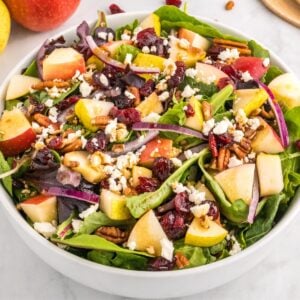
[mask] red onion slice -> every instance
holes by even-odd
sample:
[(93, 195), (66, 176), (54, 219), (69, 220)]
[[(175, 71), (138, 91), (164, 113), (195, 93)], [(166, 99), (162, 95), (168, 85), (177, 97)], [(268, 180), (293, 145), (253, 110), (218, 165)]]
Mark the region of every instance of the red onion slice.
[[(90, 48), (94, 55), (96, 55), (102, 62), (115, 68), (124, 71), (127, 67), (128, 66), (118, 61), (111, 58), (106, 51), (97, 46), (92, 36), (88, 36), (87, 35), (86, 40)], [(133, 72), (141, 74), (152, 74), (160, 73), (160, 69), (158, 68), (131, 66), (130, 67), (130, 68)]]
[(135, 151), (136, 150), (137, 150), (150, 141), (156, 137), (159, 133), (159, 131), (153, 131), (148, 133), (144, 136), (141, 136), (135, 140), (124, 144), (124, 150), (121, 152), (113, 152), (111, 151), (105, 153), (111, 156), (111, 157), (115, 157), (126, 154), (126, 153)]
[(256, 212), (257, 207), (259, 200), (259, 188), (258, 175), (256, 170), (255, 170), (253, 186), (252, 193), (252, 198), (249, 206), (249, 210), (247, 219), (248, 223), (253, 224)]
[(275, 115), (277, 122), (279, 130), (279, 132), (282, 144), (285, 148), (289, 146), (289, 135), (287, 126), (284, 117), (283, 113), (279, 105), (275, 99), (274, 95), (268, 86), (263, 83), (259, 81), (256, 82), (266, 91), (269, 96), (268, 98), (268, 102), (271, 107), (271, 108)]
[(70, 189), (59, 187), (50, 187), (44, 191), (44, 193), (49, 194), (56, 196), (61, 196), (75, 199), (93, 204), (95, 204), (99, 203), (99, 195), (92, 193), (85, 192), (76, 190), (74, 189)]
[(189, 136), (192, 136), (203, 140), (207, 140), (207, 138), (201, 133), (197, 131), (184, 127), (172, 124), (162, 124), (146, 122), (138, 122), (133, 124), (132, 129), (132, 130), (137, 131), (141, 131), (141, 130), (145, 131), (149, 131), (154, 130), (172, 132), (182, 134)]

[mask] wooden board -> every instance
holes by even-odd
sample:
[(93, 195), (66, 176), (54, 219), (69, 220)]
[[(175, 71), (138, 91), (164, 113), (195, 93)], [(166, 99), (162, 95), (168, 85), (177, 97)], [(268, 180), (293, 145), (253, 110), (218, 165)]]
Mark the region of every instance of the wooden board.
[(284, 19), (294, 25), (298, 27), (300, 27), (300, 0), (262, 0), (266, 7), (270, 8), (269, 9), (280, 17)]

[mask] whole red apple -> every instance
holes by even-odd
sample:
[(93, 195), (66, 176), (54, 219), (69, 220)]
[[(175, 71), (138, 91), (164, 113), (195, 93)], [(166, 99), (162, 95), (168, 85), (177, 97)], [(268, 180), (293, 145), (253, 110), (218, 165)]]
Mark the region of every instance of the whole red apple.
[(23, 26), (28, 29), (35, 31), (45, 31), (53, 29), (59, 26), (64, 22), (74, 13), (80, 2), (80, 0), (4, 0), (4, 1), (8, 7), (12, 17), (15, 21)]

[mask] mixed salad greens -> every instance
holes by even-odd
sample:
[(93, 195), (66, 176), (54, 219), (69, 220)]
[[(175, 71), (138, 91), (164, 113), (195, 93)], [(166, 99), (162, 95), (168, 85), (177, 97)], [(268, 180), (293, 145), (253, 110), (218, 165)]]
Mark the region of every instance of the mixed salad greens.
[(268, 233), (286, 211), (300, 184), (300, 141), (300, 82), (291, 74), (287, 74), (271, 63), (268, 51), (255, 42), (228, 35), (172, 6), (163, 6), (140, 22), (136, 20), (118, 29), (110, 28), (102, 12), (93, 29), (84, 21), (77, 28), (77, 39), (68, 45), (62, 37), (44, 42), (35, 59), (22, 74), (11, 77), (6, 94), (5, 109), (0, 120), (0, 176), (3, 185), (28, 223), (43, 236), (67, 251), (97, 263), (126, 269), (160, 271), (194, 267), (210, 263), (235, 254), (254, 243)]

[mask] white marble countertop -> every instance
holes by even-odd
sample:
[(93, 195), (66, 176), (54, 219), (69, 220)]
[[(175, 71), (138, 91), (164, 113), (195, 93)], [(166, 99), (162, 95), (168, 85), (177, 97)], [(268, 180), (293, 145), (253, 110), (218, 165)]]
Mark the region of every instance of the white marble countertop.
[[(6, 300), (17, 299), (97, 299), (116, 300), (121, 298), (115, 296), (104, 294), (83, 286), (61, 275), (39, 259), (22, 241), (16, 234), (0, 210), (0, 299)], [(235, 281), (205, 293), (185, 298), (185, 300), (200, 299), (223, 299), (237, 299), (241, 300), (248, 299), (299, 299), (300, 295), (299, 277), (300, 273), (300, 236), (300, 221), (299, 219), (292, 225), (290, 230), (280, 243), (280, 247), (273, 249), (272, 253), (258, 266)], [(223, 8), (227, 0), (188, 0), (189, 12), (218, 20), (235, 27), (261, 41), (283, 58), (299, 77), (300, 75), (300, 37), (299, 30), (273, 15), (257, 0), (236, 0), (236, 7), (231, 11), (227, 11)], [(39, 45), (48, 37), (58, 32), (62, 29), (78, 24), (83, 19), (89, 20), (96, 19), (96, 10), (105, 10), (112, 1), (102, 0), (83, 0), (75, 15), (58, 30), (48, 33), (32, 33), (16, 25), (13, 26), (11, 38), (7, 49), (0, 57), (0, 83), (6, 75), (21, 58), (32, 49)], [(143, 10), (153, 10), (162, 4), (164, 0), (134, 0), (122, 1), (114, 1), (121, 5), (126, 11)]]

